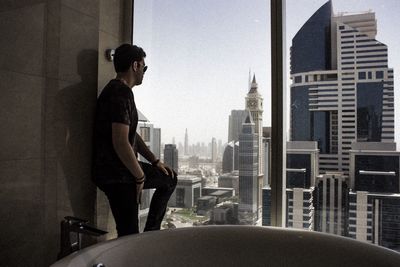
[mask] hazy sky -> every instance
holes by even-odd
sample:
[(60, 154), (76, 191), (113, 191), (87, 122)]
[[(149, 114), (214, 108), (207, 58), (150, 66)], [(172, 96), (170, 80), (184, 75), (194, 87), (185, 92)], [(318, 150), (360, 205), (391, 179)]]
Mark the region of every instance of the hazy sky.
[[(249, 71), (255, 73), (260, 92), (264, 98), (264, 126), (270, 126), (270, 0), (135, 0), (134, 33), (134, 43), (144, 48), (147, 54), (146, 63), (149, 67), (142, 85), (133, 89), (137, 106), (154, 125), (161, 128), (162, 142), (169, 144), (174, 136), (177, 142), (183, 142), (185, 129), (188, 129), (190, 143), (201, 142), (210, 143), (212, 136), (227, 143), (228, 131), (228, 117), (232, 109), (244, 109), (245, 105), (244, 99), (248, 91)], [(400, 63), (400, 35), (397, 31), (400, 27), (400, 20), (396, 17), (400, 12), (400, 0), (333, 0), (334, 12), (353, 12), (373, 10), (376, 14), (378, 25), (377, 39), (389, 47), (389, 67), (394, 68), (395, 78), (395, 91), (396, 103), (399, 98), (398, 94)], [(324, 0), (286, 0), (286, 22), (287, 50), (290, 46), (292, 38), (311, 15), (327, 1)], [(399, 122), (400, 106), (396, 105), (396, 136), (399, 136)]]

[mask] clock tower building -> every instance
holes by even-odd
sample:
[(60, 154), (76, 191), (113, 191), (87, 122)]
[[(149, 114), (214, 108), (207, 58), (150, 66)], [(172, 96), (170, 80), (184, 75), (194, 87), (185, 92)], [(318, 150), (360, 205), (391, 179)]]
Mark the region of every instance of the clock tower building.
[[(255, 124), (254, 131), (258, 136), (258, 172), (257, 195), (258, 208), (261, 208), (262, 204), (262, 189), (264, 185), (263, 183), (264, 169), (264, 158), (263, 135), (263, 125), (262, 121), (263, 109), (263, 99), (261, 95), (258, 91), (258, 85), (256, 81), (255, 74), (254, 75), (251, 83), (249, 86), (249, 91), (245, 99), (246, 103), (246, 108), (251, 114), (254, 124)], [(262, 209), (258, 209), (259, 211)]]
[(255, 124), (255, 132), (258, 136), (259, 154), (259, 162), (258, 175), (263, 175), (264, 171), (263, 166), (263, 144), (262, 146), (263, 130), (262, 118), (263, 110), (263, 99), (261, 95), (258, 91), (258, 85), (256, 81), (255, 74), (252, 81), (250, 85), (250, 89), (245, 99), (246, 101), (246, 109), (250, 111), (253, 120)]

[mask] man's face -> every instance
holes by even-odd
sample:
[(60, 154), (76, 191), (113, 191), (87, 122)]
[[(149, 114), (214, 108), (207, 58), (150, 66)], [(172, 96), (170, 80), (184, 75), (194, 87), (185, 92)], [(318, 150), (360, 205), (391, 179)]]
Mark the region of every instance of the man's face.
[(140, 60), (142, 61), (136, 62), (137, 64), (136, 72), (134, 73), (136, 77), (136, 85), (140, 85), (141, 84), (143, 80), (144, 75), (145, 71), (146, 73), (147, 67), (145, 64), (144, 59)]

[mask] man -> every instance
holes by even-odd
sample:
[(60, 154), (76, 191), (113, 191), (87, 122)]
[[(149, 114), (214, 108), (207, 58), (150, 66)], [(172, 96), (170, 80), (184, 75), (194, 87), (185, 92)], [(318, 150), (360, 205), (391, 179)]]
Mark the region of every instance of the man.
[[(115, 50), (114, 59), (114, 66), (117, 76), (106, 85), (98, 98), (96, 112), (94, 138), (94, 159), (93, 178), (95, 183), (107, 196), (116, 224), (118, 237), (139, 232), (138, 221), (138, 207), (143, 189), (154, 188), (156, 189), (152, 199), (144, 231), (159, 230), (165, 213), (168, 201), (176, 186), (177, 180), (176, 173), (154, 156), (142, 139), (135, 131), (139, 120), (132, 90), (133, 87), (142, 83), (143, 77), (147, 69), (144, 59), (146, 55), (142, 48), (129, 44), (123, 44)], [(141, 154), (150, 164), (138, 161), (137, 153)]]

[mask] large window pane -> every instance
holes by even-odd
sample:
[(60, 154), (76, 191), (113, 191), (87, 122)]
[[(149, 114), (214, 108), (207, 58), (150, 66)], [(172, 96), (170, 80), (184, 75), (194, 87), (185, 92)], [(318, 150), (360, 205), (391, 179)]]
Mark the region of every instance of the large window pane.
[(290, 96), (288, 100), (290, 139), (287, 146), (287, 226), (341, 235), (376, 244), (400, 251), (400, 218), (397, 213), (400, 204), (399, 189), (399, 162), (400, 152), (396, 151), (395, 136), (395, 106), (394, 85), (398, 76), (394, 77), (393, 70), (400, 68), (400, 56), (396, 48), (399, 43), (399, 37), (393, 35), (393, 29), (400, 26), (397, 16), (400, 6), (398, 1), (378, 1), (374, 0), (362, 1), (301, 1), (287, 0), (287, 36), (290, 71), (288, 92)]
[[(135, 0), (133, 43), (143, 47), (147, 54), (146, 63), (149, 67), (142, 85), (134, 89), (135, 100), (138, 108), (142, 113), (146, 126), (151, 125), (161, 131), (161, 157), (172, 166), (173, 158), (178, 157), (177, 167), (179, 175), (177, 190), (171, 198), (164, 228), (206, 224), (242, 224), (261, 225), (262, 197), (262, 188), (268, 186), (269, 153), (271, 116), (270, 105), (270, 21), (268, 0), (244, 1), (185, 0), (163, 1)], [(153, 147), (150, 131), (149, 146)]]

